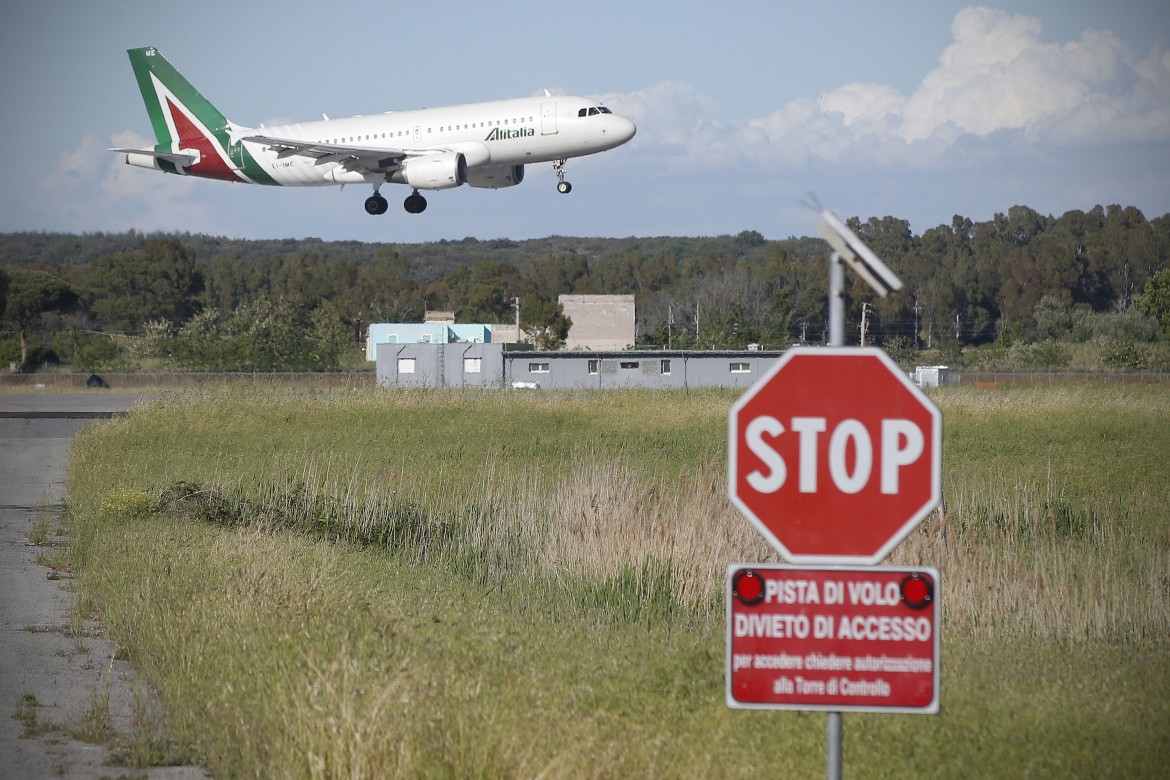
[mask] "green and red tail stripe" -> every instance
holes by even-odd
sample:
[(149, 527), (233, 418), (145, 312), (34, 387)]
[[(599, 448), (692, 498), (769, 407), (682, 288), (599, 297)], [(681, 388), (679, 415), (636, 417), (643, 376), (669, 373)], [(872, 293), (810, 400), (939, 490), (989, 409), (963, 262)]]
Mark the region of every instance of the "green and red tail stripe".
[(198, 151), (198, 161), (180, 171), (173, 162), (160, 161), (160, 166), (173, 172), (229, 181), (273, 184), (277, 183), (261, 168), (243, 144), (233, 140), (233, 124), (191, 85), (154, 47), (127, 50), (156, 138), (155, 152), (177, 153), (181, 150)]

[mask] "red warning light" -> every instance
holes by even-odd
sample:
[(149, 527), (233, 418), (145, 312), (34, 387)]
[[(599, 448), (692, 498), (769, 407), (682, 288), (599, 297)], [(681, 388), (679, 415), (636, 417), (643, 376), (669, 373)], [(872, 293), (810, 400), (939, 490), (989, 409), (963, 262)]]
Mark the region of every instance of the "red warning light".
[(909, 575), (901, 583), (900, 588), (902, 599), (910, 609), (923, 609), (931, 603), (933, 596), (933, 584), (930, 579), (916, 572)]
[(764, 579), (759, 573), (746, 568), (735, 575), (732, 582), (734, 595), (745, 605), (752, 605), (760, 603), (765, 598), (765, 588)]

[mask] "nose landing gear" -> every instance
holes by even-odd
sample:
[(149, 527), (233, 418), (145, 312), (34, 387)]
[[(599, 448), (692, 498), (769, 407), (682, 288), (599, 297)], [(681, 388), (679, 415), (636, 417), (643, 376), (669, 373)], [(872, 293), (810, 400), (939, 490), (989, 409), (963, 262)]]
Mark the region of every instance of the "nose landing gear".
[(561, 159), (553, 162), (554, 171), (558, 179), (557, 190), (562, 194), (568, 194), (572, 189), (572, 185), (565, 180), (565, 165), (568, 160)]

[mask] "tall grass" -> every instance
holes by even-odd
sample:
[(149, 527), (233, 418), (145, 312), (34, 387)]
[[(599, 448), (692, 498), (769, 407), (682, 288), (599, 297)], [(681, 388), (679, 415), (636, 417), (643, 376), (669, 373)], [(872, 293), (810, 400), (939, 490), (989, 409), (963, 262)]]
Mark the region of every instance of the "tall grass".
[[(640, 393), (533, 398), (406, 393), (345, 399), (229, 396), (227, 411), (216, 398), (172, 401), (144, 410), (124, 426), (170, 450), (168, 458), (141, 471), (175, 512), (190, 504), (199, 516), (232, 524), (299, 529), (319, 536), (405, 551), (417, 562), (440, 563), (482, 580), (570, 583), (633, 577), (637, 601), (650, 590), (682, 606), (721, 616), (721, 575), (729, 561), (778, 560), (758, 534), (728, 505), (722, 440), (727, 394), (664, 397)], [(939, 395), (945, 419), (945, 504), (896, 552), (892, 562), (938, 565), (943, 571), (947, 626), (977, 636), (1027, 636), (1043, 638), (1149, 638), (1170, 635), (1170, 535), (1161, 508), (1170, 504), (1170, 479), (1161, 452), (1170, 429), (1170, 407), (1161, 388), (1061, 388), (952, 392)], [(199, 480), (184, 496), (180, 476)]]
[[(747, 730), (722, 704), (722, 577), (729, 561), (777, 560), (752, 527), (728, 506), (725, 475), (726, 415), (735, 393), (480, 394), (358, 393), (344, 397), (233, 392), (168, 398), (78, 436), (70, 480), (70, 514), (82, 596), (160, 689), (180, 744), (197, 741), (211, 765), (230, 775), (311, 777), (402, 776), (755, 776), (757, 755), (779, 774), (807, 774), (819, 765), (821, 724), (799, 719)], [(1007, 762), (985, 766), (993, 772), (1036, 750), (1059, 751), (1047, 766), (1057, 774), (1141, 769), (1167, 757), (1142, 734), (1115, 728), (1116, 708), (1161, 728), (1170, 727), (1164, 702), (1137, 692), (1170, 683), (1165, 657), (1170, 629), (1169, 472), (1164, 465), (1169, 401), (1162, 387), (941, 391), (936, 397), (944, 413), (944, 507), (897, 549), (892, 562), (933, 564), (942, 570), (947, 670), (943, 717), (905, 726), (887, 716), (852, 721), (851, 739), (909, 742), (918, 763), (905, 764), (887, 747), (859, 775), (970, 773), (979, 741), (999, 744)], [(1026, 734), (982, 704), (990, 684), (1004, 708), (1029, 708), (1045, 725)], [(1110, 747), (1066, 746), (1074, 712)], [(1128, 659), (1107, 678), (1094, 675), (1114, 652)], [(1014, 672), (1001, 670), (1004, 656), (1018, 659)]]

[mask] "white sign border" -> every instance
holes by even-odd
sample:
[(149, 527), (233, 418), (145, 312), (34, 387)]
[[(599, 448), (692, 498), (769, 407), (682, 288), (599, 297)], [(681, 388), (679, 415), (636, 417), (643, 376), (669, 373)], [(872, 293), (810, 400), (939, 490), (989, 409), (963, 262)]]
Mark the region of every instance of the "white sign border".
[[(942, 465), (942, 415), (937, 406), (911, 381), (906, 373), (879, 347), (793, 347), (786, 351), (767, 372), (736, 400), (728, 414), (728, 493), (730, 501), (788, 563), (800, 565), (875, 565), (881, 563), (941, 503)], [(738, 439), (737, 418), (740, 410), (792, 359), (803, 354), (821, 357), (852, 356), (877, 356), (930, 413), (933, 423), (930, 433), (934, 456), (931, 465), (931, 496), (873, 556), (853, 555), (797, 555), (790, 552), (755, 513), (737, 494)]]
[[(737, 563), (728, 565), (725, 584), (726, 604), (725, 691), (726, 703), (729, 708), (741, 710), (772, 710), (882, 713), (936, 715), (940, 710), (942, 607), (941, 591), (942, 587), (941, 577), (937, 568), (926, 566), (860, 566), (846, 565), (824, 566), (797, 566), (778, 564)], [(923, 707), (883, 707), (875, 705), (847, 705), (841, 704), (823, 705), (741, 702), (734, 698), (732, 691), (732, 580), (734, 573), (745, 568), (761, 571), (820, 571), (904, 573), (908, 574), (923, 573), (930, 575), (934, 582), (933, 607), (935, 611), (935, 622), (933, 642), (933, 700)]]

